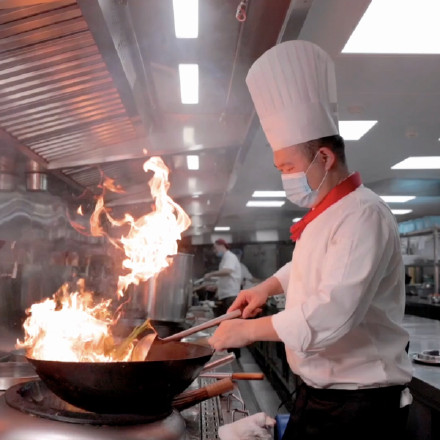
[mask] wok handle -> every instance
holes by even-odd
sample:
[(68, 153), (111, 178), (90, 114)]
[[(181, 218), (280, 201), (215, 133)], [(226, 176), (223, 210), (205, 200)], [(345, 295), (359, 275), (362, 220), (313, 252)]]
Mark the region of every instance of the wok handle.
[(174, 341), (179, 340), (185, 337), (206, 329), (213, 327), (218, 324), (225, 320), (241, 317), (241, 310), (236, 310), (225, 314), (188, 329), (181, 332), (176, 333), (170, 336), (166, 337), (161, 340), (166, 341)]
[(264, 378), (264, 374), (262, 373), (224, 373), (220, 372), (218, 373), (204, 373), (200, 375), (199, 376), (199, 377), (204, 378), (213, 378), (217, 379), (230, 378), (233, 380), (263, 380)]
[(236, 359), (236, 357), (234, 353), (230, 353), (230, 354), (223, 357), (217, 360), (211, 362), (205, 365), (201, 371), (201, 373), (205, 372), (206, 371), (212, 370), (220, 366), (222, 366), (228, 364)]
[(230, 391), (234, 390), (234, 385), (233, 381), (229, 378), (225, 378), (201, 388), (197, 390), (193, 390), (184, 392), (175, 397), (173, 400), (172, 406), (177, 410), (181, 411), (194, 405), (213, 397), (215, 397)]

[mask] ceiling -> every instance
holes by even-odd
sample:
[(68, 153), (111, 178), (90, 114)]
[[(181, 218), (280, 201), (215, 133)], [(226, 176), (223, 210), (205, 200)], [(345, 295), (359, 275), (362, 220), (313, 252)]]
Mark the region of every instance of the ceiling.
[[(192, 225), (185, 235), (195, 243), (209, 243), (215, 236), (214, 226), (231, 226), (226, 238), (236, 241), (286, 240), (292, 219), (305, 213), (288, 202), (281, 208), (249, 208), (245, 206), (255, 190), (281, 190), (281, 180), (272, 162), (272, 154), (256, 117), (245, 83), (246, 72), (257, 57), (278, 42), (296, 38), (312, 41), (328, 52), (336, 62), (339, 116), (341, 120), (374, 119), (379, 123), (359, 141), (346, 141), (347, 159), (351, 169), (360, 171), (365, 184), (382, 195), (416, 195), (417, 199), (392, 207), (414, 209), (410, 215), (399, 216), (398, 221), (440, 213), (440, 180), (437, 171), (390, 170), (391, 166), (410, 155), (435, 155), (439, 154), (440, 76), (440, 55), (341, 55), (341, 50), (370, 2), (365, 0), (276, 0), (248, 0), (247, 20), (241, 23), (235, 18), (239, 0), (199, 0), (199, 39), (175, 39), (171, 0), (62, 0), (56, 1), (0, 0), (0, 153), (36, 162), (57, 181), (71, 189), (72, 200), (85, 190), (91, 195), (97, 192), (102, 173), (116, 180), (127, 192), (109, 198), (108, 203), (117, 215), (127, 211), (137, 216), (149, 209), (151, 200), (142, 166), (147, 157), (159, 154), (170, 169), (170, 195), (191, 217)], [(178, 63), (198, 63), (200, 67), (200, 103), (195, 105), (180, 104)], [(188, 171), (186, 163), (187, 154), (200, 155), (200, 170)]]

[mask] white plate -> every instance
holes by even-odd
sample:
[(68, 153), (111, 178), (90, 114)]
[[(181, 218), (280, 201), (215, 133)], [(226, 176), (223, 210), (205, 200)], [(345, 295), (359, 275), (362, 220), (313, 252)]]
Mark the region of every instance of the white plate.
[(422, 359), (419, 357), (419, 353), (411, 353), (410, 356), (411, 359), (415, 362), (423, 364), (428, 365), (440, 366), (440, 361), (436, 361), (432, 360)]

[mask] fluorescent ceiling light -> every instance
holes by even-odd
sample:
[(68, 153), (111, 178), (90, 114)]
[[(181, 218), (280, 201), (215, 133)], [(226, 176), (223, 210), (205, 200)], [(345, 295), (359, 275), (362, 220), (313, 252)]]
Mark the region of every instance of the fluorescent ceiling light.
[(379, 196), (387, 203), (404, 203), (411, 200), (415, 199), (415, 196)]
[(248, 201), (246, 205), (248, 207), (280, 207), (284, 205), (285, 203), (285, 201), (256, 201), (250, 200), (252, 201)]
[(346, 140), (358, 140), (368, 132), (378, 121), (372, 120), (352, 120), (350, 121), (339, 121), (339, 131), (341, 136)]
[(256, 197), (257, 198), (261, 197), (274, 198), (285, 197), (285, 191), (254, 191), (254, 194), (253, 192), (252, 197)]
[(195, 143), (195, 130), (193, 126), (184, 126), (183, 129), (182, 133), (183, 135), (183, 142), (185, 145), (186, 146), (193, 146)]
[(199, 68), (198, 64), (179, 64), (180, 87), (181, 89), (181, 100), (182, 104), (197, 104), (199, 101), (198, 93), (199, 85)]
[(199, 168), (199, 156), (195, 155), (188, 155), (187, 158), (187, 166), (189, 170), (198, 170)]
[(230, 231), (231, 228), (228, 226), (216, 226), (215, 228), (214, 226), (214, 231)]
[(295, 223), (301, 220), (301, 217), (296, 217), (298, 218), (295, 218), (291, 221), (294, 223)]
[(174, 22), (175, 30), (175, 34), (177, 38), (198, 38), (198, 0), (173, 0)]
[(391, 167), (391, 169), (440, 169), (440, 156), (415, 156), (417, 157), (412, 156), (407, 158)]
[(440, 54), (440, 28), (437, 23), (440, 15), (440, 2), (436, 0), (395, 0), (372, 0), (368, 8), (356, 27), (341, 53), (377, 53), (416, 54)]
[(413, 211), (410, 209), (394, 209), (392, 210), (391, 210), (394, 215), (401, 215), (410, 213)]

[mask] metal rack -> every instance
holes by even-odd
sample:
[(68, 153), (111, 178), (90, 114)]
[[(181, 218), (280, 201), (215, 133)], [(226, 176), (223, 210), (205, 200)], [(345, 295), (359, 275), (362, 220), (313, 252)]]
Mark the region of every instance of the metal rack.
[(427, 268), (433, 268), (434, 288), (434, 293), (439, 293), (439, 283), (440, 279), (439, 277), (440, 267), (439, 244), (439, 237), (440, 227), (434, 227), (433, 228), (401, 234), (400, 235), (401, 238), (407, 238), (407, 249), (410, 249), (410, 242), (411, 238), (417, 237), (428, 236), (432, 236), (433, 242), (433, 258), (432, 262), (414, 263), (410, 263), (405, 265), (406, 267)]

